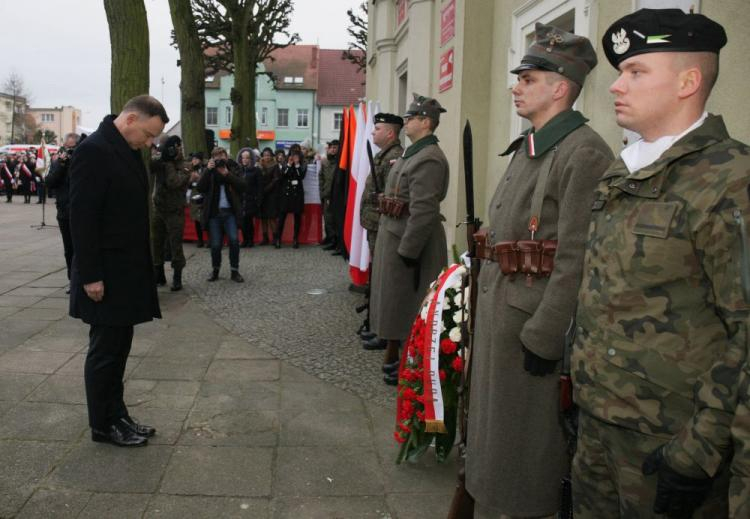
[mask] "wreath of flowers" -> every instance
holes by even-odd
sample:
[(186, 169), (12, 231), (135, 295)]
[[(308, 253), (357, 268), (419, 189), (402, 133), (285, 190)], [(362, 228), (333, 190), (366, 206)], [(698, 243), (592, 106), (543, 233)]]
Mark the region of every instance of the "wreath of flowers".
[(426, 422), (424, 389), (425, 379), (425, 356), (430, 334), (427, 322), (430, 305), (439, 294), (439, 288), (449, 268), (443, 270), (437, 280), (430, 287), (411, 329), (410, 336), (404, 347), (399, 372), (397, 415), (394, 437), (400, 446), (396, 464), (406, 460), (414, 461), (423, 455), (434, 440), (437, 462), (443, 462), (449, 455), (455, 442), (458, 405), (458, 393), (464, 366), (463, 357), (464, 345), (462, 340), (466, 335), (466, 323), (468, 319), (468, 286), (466, 269), (460, 265), (460, 278), (444, 291), (443, 306), (439, 330), (439, 342), (438, 371), (444, 411), (443, 422), (436, 424)]

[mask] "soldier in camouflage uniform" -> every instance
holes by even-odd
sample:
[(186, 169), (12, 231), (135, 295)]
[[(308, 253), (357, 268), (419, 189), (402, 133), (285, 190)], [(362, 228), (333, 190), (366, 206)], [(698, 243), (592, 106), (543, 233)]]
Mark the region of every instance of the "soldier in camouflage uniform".
[(321, 169), (319, 175), (319, 191), (321, 203), (323, 210), (325, 237), (322, 243), (326, 245), (325, 250), (332, 250), (336, 248), (337, 240), (331, 204), (331, 199), (333, 180), (337, 166), (337, 159), (339, 147), (339, 141), (335, 139), (327, 143), (326, 158), (321, 161)]
[(380, 217), (378, 209), (378, 196), (383, 190), (391, 167), (404, 151), (399, 139), (399, 134), (403, 125), (403, 119), (395, 114), (379, 113), (374, 116), (373, 143), (381, 149), (373, 158), (375, 172), (377, 182), (373, 181), (372, 174), (368, 175), (363, 193), (360, 211), (360, 219), (362, 227), (367, 230), (367, 235), (371, 258), (374, 257), (374, 251)]
[(579, 440), (572, 471), (575, 514), (576, 518), (635, 517), (726, 517), (731, 426), (737, 398), (739, 372), (746, 356), (748, 307), (742, 295), (740, 250), (750, 204), (746, 190), (750, 177), (750, 148), (730, 138), (721, 117), (705, 113), (704, 107), (718, 73), (718, 53), (727, 41), (723, 28), (703, 15), (687, 14), (677, 9), (655, 10), (642, 9), (617, 21), (604, 33), (603, 46), (608, 60), (621, 74), (609, 90), (614, 93), (617, 124), (640, 134), (642, 139), (626, 147), (601, 179), (595, 194), (580, 291), (572, 366), (575, 400), (580, 407)]
[(182, 244), (185, 217), (184, 210), (186, 203), (186, 192), (190, 179), (190, 172), (184, 167), (181, 140), (176, 136), (170, 136), (160, 148), (161, 158), (151, 163), (151, 172), (154, 176), (153, 205), (154, 209), (151, 224), (151, 240), (154, 268), (157, 284), (167, 284), (164, 269), (164, 244), (168, 240), (172, 257), (173, 279), (171, 290), (176, 292), (182, 288), (182, 270), (186, 264)]

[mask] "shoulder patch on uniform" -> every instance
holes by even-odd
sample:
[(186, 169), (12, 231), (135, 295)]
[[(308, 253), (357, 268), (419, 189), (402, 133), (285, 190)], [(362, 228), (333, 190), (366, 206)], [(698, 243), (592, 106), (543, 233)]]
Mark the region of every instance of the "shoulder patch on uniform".
[(679, 206), (679, 202), (644, 202), (639, 207), (632, 230), (634, 234), (654, 237), (663, 239), (667, 238), (673, 217)]

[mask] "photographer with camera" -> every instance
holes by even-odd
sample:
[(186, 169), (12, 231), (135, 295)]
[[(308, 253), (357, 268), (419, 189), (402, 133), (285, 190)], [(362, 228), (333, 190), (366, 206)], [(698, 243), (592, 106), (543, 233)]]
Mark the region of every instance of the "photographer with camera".
[(58, 225), (62, 238), (68, 279), (70, 280), (70, 271), (73, 254), (72, 236), (70, 232), (69, 207), (69, 168), (72, 156), (76, 147), (81, 139), (79, 135), (71, 132), (65, 135), (63, 146), (59, 151), (56, 160), (52, 162), (49, 172), (44, 180), (48, 188), (55, 190), (55, 201)]
[(197, 191), (197, 186), (204, 172), (203, 157), (203, 152), (194, 152), (190, 154), (190, 164), (189, 168), (190, 180), (187, 196), (189, 204), (189, 212), (190, 218), (194, 225), (197, 238), (197, 248), (204, 248), (203, 226), (201, 225), (202, 207), (204, 196)]
[(173, 279), (171, 291), (178, 291), (182, 289), (182, 270), (186, 264), (182, 244), (184, 221), (185, 193), (189, 183), (190, 174), (183, 166), (182, 140), (177, 136), (169, 136), (159, 148), (159, 160), (152, 160), (150, 170), (154, 178), (153, 203), (153, 216), (151, 222), (151, 238), (154, 272), (157, 285), (162, 286), (166, 284), (164, 265), (165, 242), (168, 241), (171, 254), (171, 264), (173, 271)]
[(245, 190), (245, 180), (240, 176), (238, 163), (228, 159), (226, 149), (217, 146), (212, 152), (204, 174), (198, 183), (197, 190), (206, 196), (203, 203), (202, 226), (208, 227), (211, 251), (212, 273), (207, 281), (216, 281), (220, 272), (222, 243), (224, 234), (228, 235), (229, 243), (229, 257), (232, 280), (239, 283), (245, 281), (239, 272), (239, 245), (237, 224), (241, 221), (242, 209), (241, 193)]
[(281, 179), (282, 183), (279, 218), (276, 235), (276, 240), (275, 244), (276, 248), (280, 248), (281, 244), (281, 238), (288, 213), (293, 213), (294, 219), (293, 249), (299, 248), (299, 243), (298, 239), (300, 230), (302, 214), (304, 210), (304, 191), (302, 182), (305, 177), (307, 168), (306, 164), (303, 160), (302, 150), (291, 148), (286, 167), (283, 172)]

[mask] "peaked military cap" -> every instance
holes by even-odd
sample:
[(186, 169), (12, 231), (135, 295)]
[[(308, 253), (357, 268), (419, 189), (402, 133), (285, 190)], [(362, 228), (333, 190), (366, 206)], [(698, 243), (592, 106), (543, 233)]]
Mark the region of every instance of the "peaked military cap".
[(380, 123), (384, 123), (397, 125), (402, 127), (404, 123), (403, 118), (399, 116), (393, 114), (387, 113), (379, 113), (374, 116), (373, 120), (375, 124)]
[(425, 116), (437, 121), (439, 122), (440, 114), (446, 112), (447, 110), (443, 108), (437, 100), (414, 93), (413, 94), (413, 100), (403, 117), (405, 118), (417, 116)]
[(535, 26), (535, 40), (528, 49), (519, 66), (512, 70), (510, 73), (517, 74), (525, 70), (534, 69), (556, 72), (580, 85), (584, 83), (586, 77), (597, 64), (596, 52), (588, 39), (562, 30), (556, 27), (537, 22)]
[(710, 52), (718, 54), (720, 50), (727, 42), (727, 36), (722, 26), (702, 14), (689, 14), (679, 9), (641, 9), (614, 22), (604, 34), (602, 41), (606, 57), (615, 68), (623, 61), (635, 55), (653, 52)]

